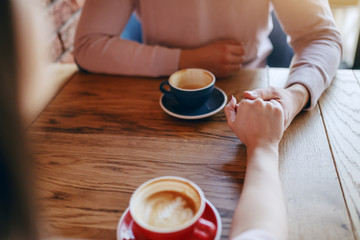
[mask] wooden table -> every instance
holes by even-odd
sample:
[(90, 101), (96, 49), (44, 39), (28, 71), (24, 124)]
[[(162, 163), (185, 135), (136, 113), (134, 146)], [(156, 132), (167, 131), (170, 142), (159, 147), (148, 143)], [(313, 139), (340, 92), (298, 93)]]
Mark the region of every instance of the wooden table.
[[(219, 210), (223, 224), (222, 239), (227, 239), (235, 206), (240, 195), (245, 173), (246, 149), (229, 129), (223, 111), (207, 119), (193, 121), (176, 119), (163, 112), (159, 105), (160, 92), (157, 87), (165, 78), (137, 78), (76, 73), (30, 128), (35, 155), (40, 202), (44, 208), (43, 216), (44, 224), (43, 229), (46, 236), (65, 238), (98, 239), (116, 239), (116, 229), (119, 218), (128, 206), (130, 196), (137, 186), (149, 179), (165, 175), (174, 175), (194, 180), (204, 191), (206, 196)], [(331, 86), (323, 95), (317, 107), (309, 112), (302, 112), (285, 132), (280, 148), (280, 171), (288, 211), (289, 239), (360, 239), (360, 71), (339, 70)], [(240, 100), (243, 91), (270, 85), (283, 87), (288, 73), (288, 69), (260, 69), (256, 70), (243, 70), (231, 78), (217, 80), (216, 85), (225, 91), (229, 98), (232, 94)]]

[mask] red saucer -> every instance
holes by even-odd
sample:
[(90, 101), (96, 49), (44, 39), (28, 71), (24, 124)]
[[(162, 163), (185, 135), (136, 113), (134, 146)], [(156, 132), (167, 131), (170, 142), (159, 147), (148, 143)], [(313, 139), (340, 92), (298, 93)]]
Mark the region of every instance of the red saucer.
[[(129, 210), (129, 208), (127, 208), (120, 219), (117, 229), (117, 240), (136, 240), (133, 234), (132, 230), (133, 220)], [(202, 216), (205, 219), (212, 222), (216, 225), (217, 229), (216, 235), (214, 239), (215, 240), (220, 240), (221, 236), (222, 226), (221, 218), (216, 208), (207, 200), (206, 201), (206, 206), (204, 212)]]

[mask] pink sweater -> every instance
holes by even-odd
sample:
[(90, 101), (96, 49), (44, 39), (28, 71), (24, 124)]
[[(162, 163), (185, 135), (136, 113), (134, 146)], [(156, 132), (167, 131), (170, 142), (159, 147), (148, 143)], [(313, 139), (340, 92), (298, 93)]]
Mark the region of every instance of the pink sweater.
[[(290, 42), (295, 54), (292, 64), (287, 86), (296, 83), (301, 83), (309, 90), (311, 97), (311, 103), (310, 108), (314, 107), (321, 94), (329, 85), (336, 72), (341, 56), (341, 39), (334, 22), (327, 0), (176, 0), (87, 0), (79, 23), (75, 39), (75, 57), (78, 64), (85, 69), (97, 73), (129, 75), (158, 77), (169, 75), (178, 70), (179, 60), (181, 49), (198, 47), (216, 40), (225, 39), (234, 39), (244, 43), (245, 53), (243, 67), (265, 67), (265, 61), (272, 48), (268, 36), (272, 28), (269, 18), (270, 8), (274, 9), (285, 31), (291, 38)], [(119, 38), (133, 10), (137, 13), (142, 23), (143, 44)]]

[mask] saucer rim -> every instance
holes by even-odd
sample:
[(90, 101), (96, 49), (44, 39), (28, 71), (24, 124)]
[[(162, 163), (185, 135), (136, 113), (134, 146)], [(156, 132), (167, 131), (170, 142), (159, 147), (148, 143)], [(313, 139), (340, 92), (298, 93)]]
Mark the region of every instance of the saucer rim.
[(164, 94), (161, 95), (159, 103), (163, 111), (172, 116), (177, 118), (189, 120), (193, 120), (206, 118), (211, 116), (214, 115), (222, 110), (225, 106), (227, 102), (227, 96), (225, 92), (221, 89), (220, 88), (215, 86), (215, 90), (216, 89), (221, 92), (224, 98), (222, 105), (215, 109), (215, 110), (205, 114), (188, 116), (179, 114), (173, 112), (168, 109), (163, 105), (162, 100), (164, 96)]
[[(206, 203), (207, 204), (208, 204), (214, 213), (216, 218), (217, 224), (217, 231), (214, 240), (220, 240), (222, 231), (222, 222), (221, 217), (218, 211), (212, 203), (207, 199), (205, 199)], [(120, 239), (119, 232), (120, 225), (123, 221), (125, 217), (129, 212), (130, 214), (130, 208), (128, 207), (123, 213), (118, 223), (116, 233), (116, 239), (118, 240)]]
[(210, 207), (213, 211), (215, 215), (217, 222), (217, 232), (215, 236), (214, 240), (220, 240), (222, 231), (222, 222), (221, 217), (218, 211), (214, 205), (207, 199), (206, 198), (206, 202)]

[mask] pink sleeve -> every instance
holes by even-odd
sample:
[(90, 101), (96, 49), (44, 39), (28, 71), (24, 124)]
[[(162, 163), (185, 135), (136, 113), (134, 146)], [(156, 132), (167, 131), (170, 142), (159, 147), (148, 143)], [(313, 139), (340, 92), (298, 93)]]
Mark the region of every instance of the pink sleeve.
[(242, 233), (236, 237), (231, 240), (276, 240), (275, 236), (272, 234), (266, 231), (259, 229), (250, 229), (252, 230), (248, 230)]
[(94, 0), (87, 0), (83, 9), (82, 15), (79, 22), (77, 32), (75, 37), (74, 52), (75, 59), (79, 66), (91, 72), (99, 73), (158, 77), (159, 76), (169, 75), (177, 70), (180, 54), (180, 49), (172, 49), (156, 45), (150, 46), (132, 41), (121, 39), (120, 36), (135, 7), (135, 0), (108, 0), (104, 1)]
[(289, 78), (286, 87), (296, 83), (303, 84), (309, 91), (311, 99), (308, 109), (312, 109), (316, 105), (317, 101), (323, 92), (330, 84), (335, 74), (341, 58), (342, 47), (340, 35), (335, 26), (334, 20), (327, 0), (273, 0), (272, 2), (276, 13), (285, 31), (291, 38), (290, 44), (292, 45), (295, 54), (293, 60)]

